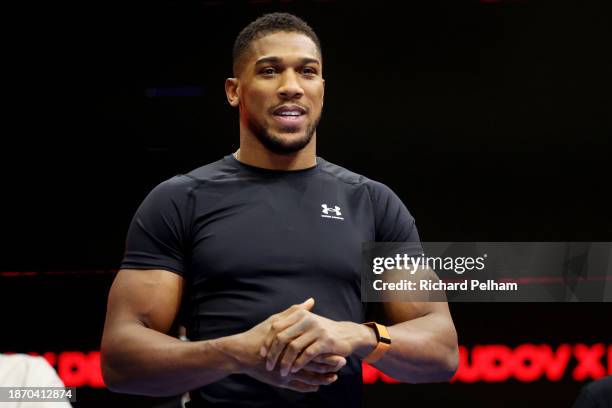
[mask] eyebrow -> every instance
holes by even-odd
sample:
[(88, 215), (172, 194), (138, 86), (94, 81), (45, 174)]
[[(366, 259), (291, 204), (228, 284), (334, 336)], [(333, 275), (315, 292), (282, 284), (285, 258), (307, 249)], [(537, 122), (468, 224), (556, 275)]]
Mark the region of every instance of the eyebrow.
[[(267, 63), (282, 63), (282, 59), (278, 57), (270, 56), (272, 57), (263, 57), (259, 59), (255, 62), (255, 65), (259, 65)], [(320, 63), (318, 59), (317, 59), (306, 57), (300, 59), (300, 63), (303, 65), (314, 63), (320, 65)]]

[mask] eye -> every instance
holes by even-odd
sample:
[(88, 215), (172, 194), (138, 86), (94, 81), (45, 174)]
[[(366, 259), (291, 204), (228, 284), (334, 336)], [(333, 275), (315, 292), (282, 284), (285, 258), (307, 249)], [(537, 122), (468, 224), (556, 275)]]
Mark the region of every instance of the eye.
[(316, 69), (311, 67), (305, 67), (302, 69), (302, 73), (305, 75), (309, 76), (316, 75), (317, 73)]
[(261, 70), (260, 73), (264, 75), (272, 75), (276, 73), (276, 69), (273, 67), (266, 67)]

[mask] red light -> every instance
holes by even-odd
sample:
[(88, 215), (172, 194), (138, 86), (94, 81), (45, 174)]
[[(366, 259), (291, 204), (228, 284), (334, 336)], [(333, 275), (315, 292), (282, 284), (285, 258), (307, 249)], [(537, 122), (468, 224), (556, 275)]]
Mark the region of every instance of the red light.
[(84, 354), (81, 352), (64, 352), (60, 354), (57, 370), (65, 385), (69, 387), (79, 387), (85, 385), (87, 377), (85, 372), (87, 365)]
[(59, 354), (57, 370), (59, 375), (64, 382), (66, 386), (71, 386), (78, 387), (82, 386), (99, 387), (104, 387), (100, 366), (100, 353), (96, 351), (86, 354), (76, 351), (74, 352), (63, 352)]
[(608, 375), (612, 375), (612, 345), (609, 345), (608, 348)]
[(551, 381), (559, 381), (563, 377), (564, 373), (572, 354), (570, 345), (562, 344), (557, 349), (554, 355), (551, 347), (547, 345), (542, 345), (546, 357), (545, 366), (546, 377)]
[(540, 358), (536, 357), (540, 353), (542, 348), (548, 348), (550, 353), (550, 348), (547, 346), (543, 346), (539, 347), (531, 344), (525, 344), (516, 348), (514, 352), (514, 363), (516, 367), (515, 376), (519, 381), (526, 382), (531, 382), (537, 380), (542, 374), (543, 369), (547, 362), (545, 358)]
[(578, 381), (582, 381), (588, 379), (596, 379), (606, 375), (606, 371), (604, 367), (601, 363), (601, 360), (605, 353), (605, 344), (596, 344), (590, 347), (583, 344), (577, 344), (574, 350), (574, 354), (578, 361), (578, 365), (573, 372), (573, 378)]

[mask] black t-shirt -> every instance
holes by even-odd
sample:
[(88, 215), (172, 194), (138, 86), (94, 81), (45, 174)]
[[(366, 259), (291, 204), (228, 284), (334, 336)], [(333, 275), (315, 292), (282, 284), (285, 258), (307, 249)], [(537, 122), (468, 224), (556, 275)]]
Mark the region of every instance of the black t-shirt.
[[(248, 166), (229, 156), (186, 174), (173, 177), (154, 188), (136, 212), (128, 232), (125, 256), (120, 268), (164, 269), (181, 275), (188, 282), (185, 303), (187, 336), (191, 341), (218, 338), (242, 332), (292, 305), (313, 297), (316, 302), (312, 312), (337, 321), (364, 322), (367, 304), (361, 302), (361, 244), (368, 242), (403, 242), (419, 240), (414, 220), (400, 200), (388, 187), (319, 158), (315, 167), (294, 171), (277, 171)], [(245, 375), (232, 375), (192, 392), (192, 399), (234, 406), (257, 407), (262, 406), (331, 406), (356, 407), (361, 405), (361, 361), (350, 356), (347, 365), (340, 371), (338, 380), (314, 393), (301, 393), (267, 385)]]
[(606, 376), (583, 387), (577, 399), (574, 403), (573, 408), (612, 408), (612, 376)]

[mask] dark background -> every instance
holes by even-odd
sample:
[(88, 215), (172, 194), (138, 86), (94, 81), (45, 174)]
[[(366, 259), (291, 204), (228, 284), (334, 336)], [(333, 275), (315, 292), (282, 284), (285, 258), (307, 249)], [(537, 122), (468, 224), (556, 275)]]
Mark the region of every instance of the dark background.
[[(319, 156), (393, 187), (414, 215), (423, 241), (612, 241), (610, 182), (612, 66), (610, 8), (606, 1), (546, 2), (514, 1), (383, 2), (311, 1), (88, 2), (39, 5), (25, 2), (11, 31), (6, 58), (7, 118), (4, 131), (3, 253), (0, 270), (18, 272), (34, 271), (60, 274), (0, 276), (0, 304), (3, 324), (0, 351), (96, 350), (99, 346), (107, 292), (121, 257), (126, 230), (133, 213), (148, 191), (162, 180), (218, 159), (238, 148), (238, 117), (224, 99), (223, 80), (231, 74), (231, 45), (241, 27), (267, 11), (288, 10), (304, 18), (317, 31), (323, 45), (326, 97), (324, 114), (317, 133)], [(579, 343), (612, 342), (609, 330), (611, 303), (557, 304), (451, 304), (462, 344)], [(413, 406), (568, 407), (583, 384), (566, 380), (559, 382), (429, 385), (367, 385), (363, 400), (375, 407), (381, 399)], [(78, 406), (105, 406), (116, 401), (149, 407), (152, 401), (84, 388)]]

